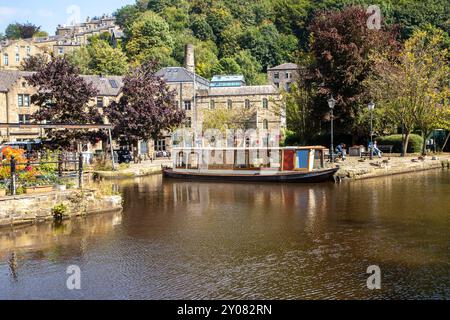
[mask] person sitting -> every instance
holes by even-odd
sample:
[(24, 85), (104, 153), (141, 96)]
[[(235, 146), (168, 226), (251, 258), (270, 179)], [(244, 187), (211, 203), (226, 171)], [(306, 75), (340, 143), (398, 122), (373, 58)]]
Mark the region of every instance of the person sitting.
[(382, 153), (380, 149), (379, 150), (377, 141), (374, 141), (373, 145), (371, 142), (369, 145), (369, 150), (372, 150), (373, 155), (375, 155), (379, 157), (377, 158), (382, 158)]
[(343, 159), (341, 160), (345, 160), (346, 158), (346, 145), (344, 143), (340, 143), (336, 148), (337, 155)]

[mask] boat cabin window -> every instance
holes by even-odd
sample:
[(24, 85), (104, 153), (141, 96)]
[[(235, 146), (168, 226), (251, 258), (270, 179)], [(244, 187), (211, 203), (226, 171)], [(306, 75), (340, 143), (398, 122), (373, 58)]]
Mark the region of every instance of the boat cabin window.
[(176, 168), (179, 169), (185, 169), (186, 167), (186, 154), (183, 152), (178, 152), (176, 158)]
[(199, 169), (200, 158), (198, 153), (195, 152), (191, 152), (189, 156), (188, 167), (188, 169)]
[(324, 168), (324, 151), (322, 150), (315, 150), (314, 163), (313, 168), (316, 169), (320, 169)]

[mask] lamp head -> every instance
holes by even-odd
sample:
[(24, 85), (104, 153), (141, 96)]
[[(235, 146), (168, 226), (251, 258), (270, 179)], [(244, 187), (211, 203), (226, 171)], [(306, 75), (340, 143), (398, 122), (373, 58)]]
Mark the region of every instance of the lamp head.
[(333, 97), (332, 95), (329, 100), (328, 98), (328, 104), (330, 109), (334, 109), (335, 105), (336, 105), (336, 101)]

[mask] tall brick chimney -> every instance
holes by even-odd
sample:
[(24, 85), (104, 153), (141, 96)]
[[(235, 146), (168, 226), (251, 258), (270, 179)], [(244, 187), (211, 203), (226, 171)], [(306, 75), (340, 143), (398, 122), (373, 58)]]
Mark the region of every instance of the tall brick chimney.
[(192, 44), (187, 44), (185, 47), (185, 68), (191, 72), (194, 72), (195, 70), (195, 60), (194, 45)]

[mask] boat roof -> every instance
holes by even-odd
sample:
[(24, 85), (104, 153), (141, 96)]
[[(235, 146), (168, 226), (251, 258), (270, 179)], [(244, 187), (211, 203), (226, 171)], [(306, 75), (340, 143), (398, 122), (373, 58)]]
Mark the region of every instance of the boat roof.
[(264, 146), (258, 147), (191, 147), (188, 146), (184, 147), (173, 147), (173, 150), (268, 150), (266, 149), (273, 150), (320, 150), (327, 149), (326, 147), (322, 146), (302, 146), (298, 147), (294, 146), (284, 147), (262, 147)]

